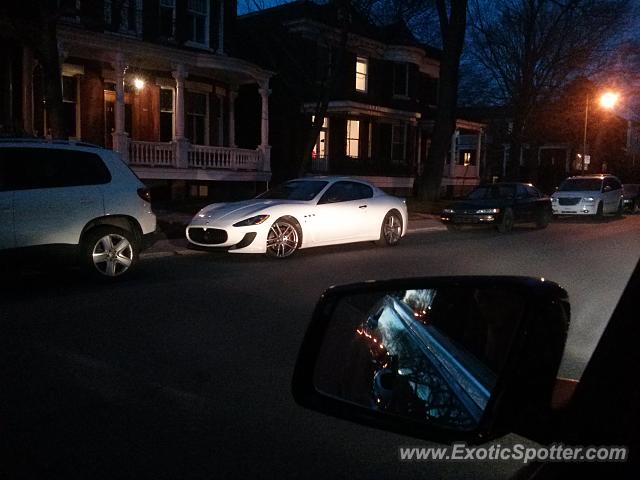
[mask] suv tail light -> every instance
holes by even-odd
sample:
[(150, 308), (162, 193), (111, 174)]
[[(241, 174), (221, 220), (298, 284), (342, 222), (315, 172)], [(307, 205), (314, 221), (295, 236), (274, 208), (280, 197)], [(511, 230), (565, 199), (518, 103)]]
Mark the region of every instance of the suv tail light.
[(150, 189), (146, 188), (140, 188), (136, 191), (141, 199), (149, 203), (151, 203), (151, 193)]

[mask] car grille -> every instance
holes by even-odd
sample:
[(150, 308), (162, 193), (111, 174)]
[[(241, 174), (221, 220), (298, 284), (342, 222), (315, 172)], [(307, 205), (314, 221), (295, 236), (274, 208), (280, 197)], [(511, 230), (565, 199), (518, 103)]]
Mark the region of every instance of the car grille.
[(221, 244), (226, 242), (228, 238), (227, 231), (220, 229), (196, 227), (191, 227), (189, 230), (189, 235), (192, 240), (197, 243), (211, 245)]
[(576, 205), (580, 202), (581, 198), (566, 198), (560, 197), (559, 200), (559, 205), (566, 206), (572, 205)]

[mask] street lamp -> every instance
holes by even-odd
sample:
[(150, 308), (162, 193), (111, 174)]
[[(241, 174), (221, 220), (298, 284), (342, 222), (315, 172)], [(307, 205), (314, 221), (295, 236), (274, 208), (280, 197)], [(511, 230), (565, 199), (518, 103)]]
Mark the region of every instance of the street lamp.
[[(606, 91), (600, 96), (599, 101), (600, 107), (608, 110), (612, 110), (618, 102), (620, 96), (619, 93), (611, 91)], [(590, 97), (588, 92), (586, 96), (585, 111), (584, 128), (582, 157), (582, 171), (586, 171), (586, 154), (587, 132), (589, 108)]]

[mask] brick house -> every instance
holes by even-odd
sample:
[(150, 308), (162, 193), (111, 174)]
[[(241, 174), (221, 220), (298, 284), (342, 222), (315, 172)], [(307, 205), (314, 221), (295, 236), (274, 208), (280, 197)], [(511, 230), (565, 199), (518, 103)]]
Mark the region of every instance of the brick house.
[[(252, 188), (270, 179), (270, 154), (268, 117), (270, 72), (254, 64), (233, 56), (233, 31), (235, 27), (237, 2), (225, 0), (60, 0), (61, 16), (58, 28), (58, 39), (61, 58), (64, 114), (71, 138), (118, 150), (140, 178), (166, 196), (216, 196), (219, 190), (233, 191), (242, 185)], [(3, 40), (0, 57), (7, 67), (0, 75), (0, 129), (40, 136), (47, 135), (47, 120), (43, 100), (43, 80), (39, 66), (29, 48)], [(253, 118), (238, 118), (235, 106), (240, 102), (251, 105)]]
[[(274, 175), (291, 175), (286, 166), (296, 163), (294, 156), (303, 157), (312, 131), (312, 123), (321, 98), (328, 94), (330, 98), (323, 125), (310, 158), (304, 158), (308, 172), (353, 175), (365, 178), (382, 188), (402, 194), (410, 194), (427, 155), (434, 122), (441, 51), (420, 43), (403, 23), (376, 25), (355, 13), (351, 16), (344, 44), (345, 28), (334, 3), (302, 0), (238, 17), (237, 32), (246, 57), (277, 73), (272, 80), (271, 128), (274, 133), (272, 151)], [(453, 138), (449, 157), (444, 169), (443, 188), (451, 192), (478, 184), (483, 125), (477, 122), (460, 120)]]

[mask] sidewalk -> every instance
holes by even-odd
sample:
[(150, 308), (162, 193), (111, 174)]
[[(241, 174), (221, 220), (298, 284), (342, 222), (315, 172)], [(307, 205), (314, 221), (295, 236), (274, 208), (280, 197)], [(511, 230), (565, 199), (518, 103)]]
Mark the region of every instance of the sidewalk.
[[(157, 216), (159, 232), (158, 240), (153, 246), (141, 253), (140, 258), (156, 258), (180, 255), (184, 256), (193, 255), (198, 255), (206, 253), (208, 251), (192, 249), (184, 236), (184, 230), (186, 226), (191, 219), (193, 215), (173, 212), (155, 212)], [(446, 227), (439, 221), (439, 217), (435, 215), (415, 213), (409, 213), (408, 234), (427, 232), (434, 232), (446, 230)]]

